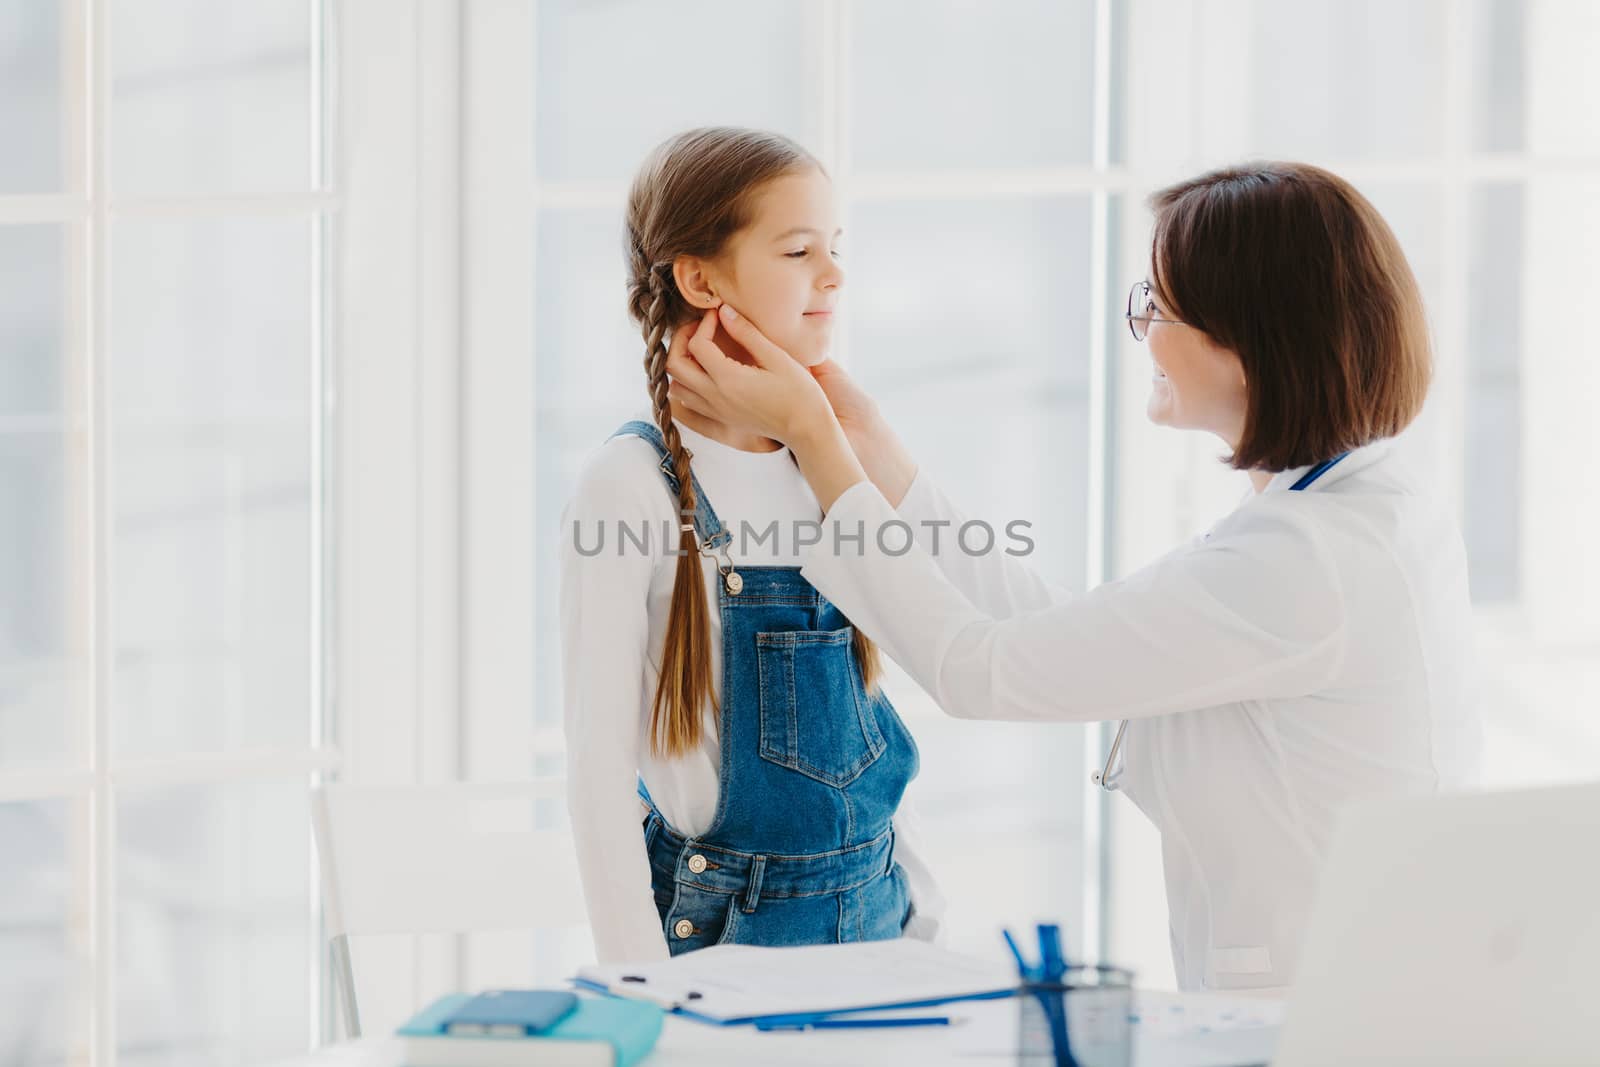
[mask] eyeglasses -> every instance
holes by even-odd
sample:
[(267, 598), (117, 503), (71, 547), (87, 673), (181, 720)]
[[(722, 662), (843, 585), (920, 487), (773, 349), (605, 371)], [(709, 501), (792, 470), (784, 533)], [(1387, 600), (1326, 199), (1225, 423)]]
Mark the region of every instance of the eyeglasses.
[(1135, 283), (1129, 293), (1126, 316), (1133, 338), (1138, 341), (1145, 340), (1151, 323), (1156, 322), (1184, 325), (1180, 320), (1156, 317), (1151, 285), (1143, 280)]

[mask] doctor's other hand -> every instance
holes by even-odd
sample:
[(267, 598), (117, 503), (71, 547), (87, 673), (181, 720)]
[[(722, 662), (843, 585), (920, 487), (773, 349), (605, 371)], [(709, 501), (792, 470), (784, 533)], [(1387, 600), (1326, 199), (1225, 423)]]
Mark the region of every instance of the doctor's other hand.
[(877, 403), (846, 371), (830, 358), (811, 368), (810, 372), (823, 390), (846, 437), (866, 473), (893, 507), (898, 507), (915, 477), (917, 464), (882, 415)]
[[(695, 331), (676, 330), (668, 354), (669, 394), (675, 405), (689, 412), (792, 445), (799, 439), (828, 431), (836, 422), (828, 397), (810, 371), (767, 338), (744, 317), (725, 304), (706, 312)], [(714, 339), (719, 322), (728, 335), (751, 355), (754, 364), (739, 363), (723, 352)]]
[(808, 369), (821, 388), (843, 430), (853, 442), (859, 437), (876, 431), (881, 414), (876, 402), (834, 359), (830, 358)]

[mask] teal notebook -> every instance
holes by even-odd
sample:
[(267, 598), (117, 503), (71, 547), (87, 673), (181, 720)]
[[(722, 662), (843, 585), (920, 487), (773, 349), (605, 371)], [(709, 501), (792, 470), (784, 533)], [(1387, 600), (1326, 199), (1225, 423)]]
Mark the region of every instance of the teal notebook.
[(536, 1045), (542, 1042), (572, 1042), (607, 1043), (613, 1049), (615, 1067), (631, 1067), (652, 1050), (661, 1032), (664, 1013), (660, 1007), (646, 1002), (605, 997), (583, 996), (572, 1012), (540, 1036), (521, 1038), (479, 1037), (446, 1037), (442, 1031), (446, 1021), (472, 998), (472, 994), (451, 994), (437, 1000), (398, 1029), (397, 1035), (406, 1039), (433, 1038), (440, 1042), (470, 1043), (474, 1046), (493, 1045), (498, 1047)]

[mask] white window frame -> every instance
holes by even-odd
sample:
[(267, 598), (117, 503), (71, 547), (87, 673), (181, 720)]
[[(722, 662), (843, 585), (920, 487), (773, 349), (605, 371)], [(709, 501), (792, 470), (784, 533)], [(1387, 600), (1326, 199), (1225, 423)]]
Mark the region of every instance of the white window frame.
[[(560, 731), (533, 728), (535, 609), (533, 482), (533, 210), (527, 194), (533, 178), (533, 6), (523, 0), (342, 0), (338, 5), (341, 222), (336, 280), (339, 306), (337, 485), (337, 696), (343, 781), (366, 784), (526, 780), (536, 752), (560, 751)], [(516, 981), (528, 967), (527, 942), (517, 937), (475, 938), (430, 935), (355, 946), (357, 984), (367, 1019), (401, 1015), (433, 996), (463, 988)], [(324, 997), (322, 1038), (342, 1036), (330, 994)]]
[[(64, 416), (66, 426), (83, 425), (90, 445), (82, 490), (88, 541), (89, 698), (84, 719), (73, 724), (66, 764), (59, 770), (0, 770), (0, 802), (65, 800), (75, 805), (67, 851), (75, 880), (67, 936), (89, 962), (89, 988), (70, 991), (87, 997), (89, 1031), (70, 1036), (68, 1061), (111, 1066), (117, 1056), (117, 859), (116, 792), (119, 788), (276, 781), (313, 782), (340, 769), (343, 755), (331, 739), (324, 621), (330, 600), (326, 498), (330, 480), (326, 379), (331, 363), (326, 318), (329, 221), (339, 218), (342, 198), (325, 182), (332, 110), (323, 107), (330, 25), (322, 0), (304, 0), (311, 44), (309, 191), (258, 195), (118, 196), (108, 190), (111, 0), (64, 0), (61, 6), (61, 56), (64, 192), (51, 195), (0, 197), (0, 224), (60, 223), (68, 239), (63, 363), (67, 376), (81, 375), (85, 406)], [(312, 228), (310, 372), (313, 487), (310, 538), (310, 662), (305, 743), (301, 748), (176, 752), (156, 757), (116, 758), (112, 717), (116, 621), (112, 608), (114, 573), (109, 511), (118, 472), (109, 445), (108, 348), (108, 232), (114, 220), (134, 218), (232, 218), (302, 216)], [(313, 854), (306, 890), (313, 961), (324, 956)], [(308, 975), (311, 1024), (307, 1041), (320, 1037), (321, 966)]]

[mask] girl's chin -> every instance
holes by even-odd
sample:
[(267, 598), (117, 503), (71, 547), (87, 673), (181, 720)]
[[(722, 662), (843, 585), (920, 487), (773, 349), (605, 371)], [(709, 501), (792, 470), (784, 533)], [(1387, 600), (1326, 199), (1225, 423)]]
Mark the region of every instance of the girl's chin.
[(808, 368), (817, 366), (828, 358), (830, 347), (827, 343), (818, 343), (817, 338), (802, 340), (798, 339), (792, 346), (785, 347), (781, 344), (795, 361)]

